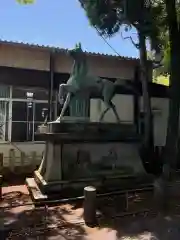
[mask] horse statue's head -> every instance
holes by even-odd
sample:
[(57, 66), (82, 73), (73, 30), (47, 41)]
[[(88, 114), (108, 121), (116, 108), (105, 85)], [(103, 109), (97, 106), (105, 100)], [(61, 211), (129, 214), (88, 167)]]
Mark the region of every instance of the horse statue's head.
[(76, 44), (75, 47), (74, 52), (81, 53), (83, 52), (82, 47), (80, 42)]
[[(86, 75), (88, 70), (87, 67), (86, 55), (83, 51), (81, 45), (81, 43), (77, 43), (79, 44), (76, 44), (74, 49), (68, 51), (68, 55), (69, 55), (73, 58), (74, 62), (72, 69), (71, 74), (76, 76), (76, 81), (77, 81), (82, 78), (83, 74), (84, 76)], [(77, 76), (79, 77), (80, 75), (80, 78), (77, 78)]]
[(78, 43), (76, 44), (74, 49), (68, 51), (69, 55), (74, 59), (76, 60), (82, 56), (84, 55), (83, 52), (81, 45), (81, 43)]

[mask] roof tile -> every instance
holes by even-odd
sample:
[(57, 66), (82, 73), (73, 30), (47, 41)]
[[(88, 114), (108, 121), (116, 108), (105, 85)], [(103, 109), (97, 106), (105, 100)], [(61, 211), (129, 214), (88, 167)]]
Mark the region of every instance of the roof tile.
[[(0, 44), (11, 44), (25, 46), (35, 48), (45, 49), (49, 50), (53, 49), (58, 52), (64, 52), (68, 50), (69, 50), (69, 49), (57, 47), (52, 46), (48, 45), (40, 45), (35, 43), (31, 43), (16, 41), (12, 41), (0, 39)], [(95, 52), (83, 51), (88, 55), (97, 56), (101, 56), (110, 57), (119, 58), (123, 60), (123, 59), (126, 60), (138, 60), (138, 58), (130, 57), (120, 56), (108, 54), (98, 53), (100, 52)]]

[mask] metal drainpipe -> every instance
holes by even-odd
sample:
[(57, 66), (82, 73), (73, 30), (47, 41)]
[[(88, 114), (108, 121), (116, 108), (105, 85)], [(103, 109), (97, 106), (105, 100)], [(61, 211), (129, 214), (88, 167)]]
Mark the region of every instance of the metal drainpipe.
[(49, 92), (48, 96), (49, 94), (48, 101), (48, 121), (53, 121), (53, 98), (54, 82), (54, 50), (55, 49), (51, 50), (50, 54), (50, 58), (49, 63), (50, 61), (50, 67), (49, 65), (50, 70), (49, 72), (50, 74), (49, 83), (48, 94)]

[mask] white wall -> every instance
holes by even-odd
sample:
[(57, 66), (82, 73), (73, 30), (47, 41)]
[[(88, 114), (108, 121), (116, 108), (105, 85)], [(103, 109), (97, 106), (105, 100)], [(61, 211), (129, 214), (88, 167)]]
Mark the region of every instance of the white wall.
[[(122, 122), (132, 123), (133, 121), (133, 96), (129, 95), (115, 95), (112, 101), (115, 105), (119, 116)], [(93, 99), (91, 100), (90, 109), (90, 120), (95, 122), (98, 121), (101, 114), (104, 110), (106, 108), (104, 102), (101, 100), (97, 99)], [(104, 118), (104, 122), (117, 122), (112, 110), (109, 110), (106, 114)]]
[(155, 98), (153, 99), (152, 100), (152, 108), (155, 107), (159, 108), (160, 110), (160, 112), (154, 112), (154, 132), (155, 144), (158, 146), (163, 146), (165, 145), (166, 135), (167, 125), (168, 117), (169, 99)]
[[(169, 99), (163, 98), (152, 98), (151, 101), (152, 110), (154, 118), (154, 137), (155, 145), (160, 146), (164, 146), (165, 144), (166, 137), (167, 123), (168, 119), (168, 115)], [(140, 106), (142, 112), (143, 110), (143, 105), (142, 107), (143, 102), (141, 97), (140, 102)], [(158, 109), (158, 111), (153, 111), (153, 109)]]
[[(151, 102), (152, 108), (152, 109), (156, 109), (159, 111), (153, 111), (154, 119), (154, 135), (155, 145), (159, 146), (163, 146), (165, 144), (166, 134), (168, 115), (169, 100), (164, 98), (152, 98)], [(133, 96), (127, 95), (117, 95), (112, 99), (115, 104), (119, 115), (121, 120), (128, 123), (133, 122)], [(91, 99), (90, 113), (90, 117), (91, 121), (99, 121), (99, 117), (104, 108), (104, 104), (101, 100), (93, 99), (92, 101)], [(104, 122), (116, 122), (116, 120), (112, 112), (112, 110), (111, 110), (105, 115)], [(143, 111), (142, 98), (141, 96), (140, 101), (140, 110)]]
[[(14, 144), (8, 143), (0, 143), (0, 153), (3, 153), (3, 166), (5, 167), (10, 166), (10, 158), (12, 158), (14, 166), (26, 165), (33, 164), (39, 164), (42, 158), (42, 154), (44, 150), (45, 144), (43, 143), (29, 142), (25, 142), (27, 143), (12, 143)], [(23, 163), (21, 157), (21, 152), (24, 152), (26, 156), (25, 157), (23, 161)], [(13, 149), (14, 149), (14, 156), (11, 156), (10, 154), (10, 150)], [(34, 151), (36, 155), (35, 159), (32, 158), (34, 158), (33, 155)]]

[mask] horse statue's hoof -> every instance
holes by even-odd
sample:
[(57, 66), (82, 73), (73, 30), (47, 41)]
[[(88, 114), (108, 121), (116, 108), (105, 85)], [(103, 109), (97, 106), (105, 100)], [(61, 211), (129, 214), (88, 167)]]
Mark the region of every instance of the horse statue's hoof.
[(60, 118), (59, 117), (54, 121), (56, 122), (60, 122)]

